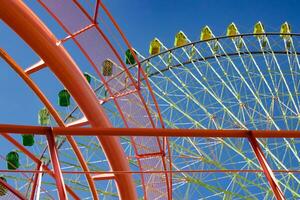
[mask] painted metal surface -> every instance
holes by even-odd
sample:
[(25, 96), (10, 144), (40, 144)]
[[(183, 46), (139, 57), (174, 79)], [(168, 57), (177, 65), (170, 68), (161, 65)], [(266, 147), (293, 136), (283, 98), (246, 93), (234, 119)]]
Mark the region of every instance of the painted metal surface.
[[(105, 127), (111, 127), (110, 123), (102, 109), (99, 106), (98, 100), (88, 84), (86, 82), (80, 71), (74, 62), (62, 46), (57, 46), (55, 37), (44, 25), (32, 11), (21, 1), (14, 1), (10, 2), (6, 1), (1, 1), (1, 6), (0, 10), (2, 20), (10, 26), (24, 41), (28, 43), (31, 47), (41, 58), (59, 79), (61, 80), (72, 95), (87, 118), (92, 126)], [(103, 137), (99, 139), (106, 154), (113, 170), (129, 170), (128, 162), (125, 158), (124, 153), (119, 143), (118, 138), (112, 137)], [(116, 181), (118, 186), (119, 194), (122, 199), (136, 199), (136, 193), (132, 178), (130, 175), (116, 175)], [(67, 73), (70, 76), (63, 76)]]
[(250, 133), (248, 139), (255, 154), (259, 162), (268, 181), (270, 185), (277, 200), (285, 200), (284, 194), (283, 193), (274, 174), (269, 165), (255, 137)]
[(59, 161), (57, 147), (56, 149), (55, 137), (52, 132), (48, 132), (46, 136), (47, 136), (48, 147), (50, 154), (51, 161), (53, 168), (53, 169), (55, 176), (56, 184), (60, 200), (66, 200), (68, 199), (66, 190), (63, 177), (62, 175), (60, 163)]
[[(61, 176), (63, 172), (60, 169), (57, 154), (54, 142), (54, 135), (71, 135), (69, 134), (80, 136), (94, 135), (101, 136), (111, 135), (126, 136), (146, 136), (150, 137), (157, 134), (176, 137), (243, 137), (248, 138), (255, 154), (263, 170), (210, 170), (189, 171), (194, 173), (207, 172), (214, 172), (229, 173), (240, 172), (244, 173), (251, 172), (264, 172), (268, 180), (276, 198), (279, 200), (285, 199), (285, 198), (278, 184), (273, 172), (267, 162), (259, 145), (256, 140), (256, 137), (267, 138), (265, 137), (272, 138), (286, 137), (300, 138), (300, 131), (272, 131), (226, 130), (197, 130), (187, 129), (183, 130), (171, 129), (135, 129), (113, 128), (77, 128), (79, 127), (61, 128), (42, 127), (34, 126), (10, 125), (0, 125), (0, 131), (13, 133), (17, 132), (19, 134), (29, 134), (32, 132), (39, 134), (47, 135), (49, 143), (49, 148), (54, 147), (55, 149), (50, 149), (50, 151), (55, 173)], [(86, 171), (82, 173), (97, 174), (92, 177), (96, 180), (114, 179), (117, 174), (128, 174), (139, 173), (143, 174), (148, 173), (178, 173), (184, 171), (167, 171), (164, 170), (160, 171), (137, 171), (139, 172), (125, 171), (103, 172), (102, 174), (99, 172), (90, 172)], [(63, 179), (57, 178), (57, 186), (61, 188), (59, 192), (61, 200), (65, 198), (65, 191), (62, 186), (65, 185), (60, 182)], [(276, 170), (274, 171), (290, 173), (293, 171), (285, 170)], [(66, 172), (69, 173), (79, 173), (81, 172)]]

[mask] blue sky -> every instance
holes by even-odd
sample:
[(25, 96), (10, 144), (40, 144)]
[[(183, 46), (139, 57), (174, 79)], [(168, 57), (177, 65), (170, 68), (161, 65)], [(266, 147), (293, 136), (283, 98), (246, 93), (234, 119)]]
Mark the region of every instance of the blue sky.
[[(167, 47), (172, 47), (175, 34), (180, 30), (184, 31), (191, 41), (198, 40), (201, 28), (206, 25), (210, 26), (215, 35), (224, 35), (227, 27), (231, 22), (235, 22), (241, 33), (251, 33), (254, 25), (257, 21), (262, 21), (267, 31), (275, 32), (279, 31), (280, 26), (283, 22), (287, 21), (291, 24), (293, 32), (300, 32), (300, 22), (299, 7), (300, 1), (294, 0), (239, 0), (232, 1), (222, 0), (183, 0), (132, 0), (128, 1), (120, 0), (103, 0), (127, 37), (135, 49), (147, 56), (149, 43), (154, 37), (158, 37)], [(40, 102), (24, 83), (1, 59), (0, 62), (0, 90), (1, 94), (0, 103), (0, 123), (37, 124), (37, 112), (43, 106)], [(8, 51), (17, 61), (24, 68), (39, 60), (34, 54), (4, 23), (0, 21), (0, 47)], [(37, 74), (31, 76), (43, 90), (52, 102), (56, 102), (57, 98), (56, 94), (62, 89), (53, 76), (47, 70), (43, 70)], [(34, 9), (39, 8), (38, 12), (46, 12), (32, 1), (26, 0)], [(42, 20), (48, 20), (47, 17)]]
[[(132, 0), (128, 1), (118, 0), (113, 1), (103, 0), (131, 43), (138, 51), (147, 56), (149, 43), (154, 37), (158, 37), (167, 47), (173, 47), (174, 36), (179, 30), (183, 30), (191, 41), (198, 40), (201, 28), (206, 25), (210, 26), (215, 35), (223, 35), (229, 23), (235, 22), (241, 32), (252, 32), (253, 26), (258, 20), (262, 21), (268, 31), (278, 31), (281, 25), (284, 21), (288, 21), (292, 26), (293, 32), (300, 32), (300, 16), (298, 15), (299, 1), (293, 0), (286, 1), (280, 0), (267, 1), (267, 0), (220, 1), (214, 0), (207, 1), (197, 0), (187, 0), (183, 1), (175, 0)], [(42, 105), (39, 102), (18, 77), (0, 60), (1, 67), (0, 70), (0, 92), (2, 93), (0, 101), (0, 121), (3, 123), (11, 123), (13, 122), (31, 124), (36, 124), (36, 114), (38, 110)], [(20, 39), (2, 22), (0, 22), (0, 43), (1, 47), (8, 51), (14, 58), (24, 68), (39, 60), (25, 43)], [(56, 101), (56, 95), (49, 95), (59, 91), (60, 87), (56, 84), (49, 86), (43, 80), (47, 78), (55, 82), (54, 77), (49, 77), (48, 73), (42, 71), (37, 75), (33, 75), (34, 80), (41, 86), (45, 85), (51, 101)], [(36, 12), (41, 13), (46, 12), (35, 1), (26, 1)], [(49, 23), (50, 17), (43, 17)], [(60, 34), (60, 37), (66, 34)]]
[(148, 42), (154, 38), (152, 37), (157, 37), (170, 48), (173, 44), (173, 40), (174, 36), (179, 30), (183, 30), (192, 41), (198, 40), (201, 28), (206, 25), (210, 26), (216, 36), (225, 34), (226, 29), (229, 23), (235, 22), (241, 32), (252, 32), (253, 26), (258, 20), (262, 21), (268, 31), (278, 31), (282, 23), (287, 21), (292, 25), (292, 29), (296, 32), (300, 32), (300, 23), (299, 6), (300, 2), (296, 0), (204, 0), (186, 0), (182, 1), (176, 0), (135, 0), (125, 1), (121, 0), (115, 1), (104, 0), (106, 4), (132, 44), (135, 48), (142, 52), (148, 52)]

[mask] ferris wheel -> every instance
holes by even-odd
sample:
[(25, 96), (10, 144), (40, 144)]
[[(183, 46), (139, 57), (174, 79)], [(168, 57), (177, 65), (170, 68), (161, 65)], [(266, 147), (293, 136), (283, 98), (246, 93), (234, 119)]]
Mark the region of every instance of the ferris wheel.
[[(181, 30), (175, 35), (174, 47), (168, 48), (156, 37), (150, 42), (149, 55), (144, 56), (132, 47), (104, 4), (100, 1), (40, 1), (31, 9), (24, 2), (2, 0), (0, 4), (0, 17), (33, 51), (40, 60), (30, 66), (22, 66), (14, 60), (14, 56), (1, 49), (0, 53), (7, 66), (12, 68), (43, 104), (36, 112), (38, 124), (15, 125), (0, 125), (1, 134), (4, 139), (5, 150), (1, 154), (0, 199), (201, 199), (300, 199), (299, 152), (298, 128), (300, 119), (299, 106), (299, 34), (292, 33), (290, 24), (283, 23), (278, 32), (267, 32), (261, 22), (254, 25), (253, 33), (241, 34), (234, 23), (229, 25), (225, 36), (216, 37), (207, 25), (200, 32), (199, 39), (193, 42)], [(48, 89), (35, 79), (40, 73), (47, 85), (53, 84), (59, 89), (56, 94), (43, 92)], [(177, 131), (168, 135), (168, 129)], [(221, 133), (213, 130), (229, 130)], [(36, 7), (44, 11), (37, 13)]]

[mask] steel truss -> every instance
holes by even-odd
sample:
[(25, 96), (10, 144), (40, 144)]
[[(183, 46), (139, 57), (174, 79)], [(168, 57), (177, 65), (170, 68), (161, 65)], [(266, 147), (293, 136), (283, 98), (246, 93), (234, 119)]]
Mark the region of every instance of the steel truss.
[[(260, 138), (300, 138), (300, 131), (279, 131), (235, 130), (214, 130), (170, 129), (135, 128), (128, 129), (126, 128), (83, 128), (41, 127), (33, 126), (11, 125), (5, 125), (3, 123), (0, 127), (0, 132), (8, 134), (34, 134), (47, 136), (49, 150), (51, 154), (52, 163), (54, 167), (53, 172), (46, 168), (41, 167), (40, 170), (34, 171), (18, 170), (14, 172), (29, 172), (36, 173), (35, 177), (40, 173), (46, 173), (55, 174), (56, 184), (60, 195), (60, 199), (66, 199), (66, 191), (62, 173), (77, 173), (101, 175), (102, 174), (112, 174), (115, 176), (118, 174), (149, 174), (172, 173), (180, 173), (184, 172), (197, 173), (203, 173), (207, 172), (212, 173), (234, 173), (263, 172), (267, 178), (276, 198), (279, 199), (285, 199), (276, 179), (274, 175), (274, 172), (269, 166), (262, 151), (260, 146), (255, 139)], [(96, 136), (100, 137), (109, 136), (126, 136), (130, 137), (134, 136), (151, 137), (155, 136), (178, 137), (200, 137), (213, 138), (217, 137), (242, 138), (248, 138), (251, 145), (261, 165), (262, 170), (202, 170), (186, 171), (182, 170), (172, 171), (116, 171), (96, 172), (98, 171), (91, 172), (87, 171), (81, 172), (62, 172), (59, 166), (59, 159), (54, 141), (54, 136)], [(300, 173), (300, 171), (286, 170), (276, 170), (275, 172), (294, 173)], [(36, 179), (34, 183), (36, 186), (39, 179)], [(16, 142), (15, 146), (19, 146)]]
[[(24, 70), (1, 48), (0, 55), (16, 72), (36, 94), (49, 111), (59, 127), (47, 127), (0, 125), (0, 134), (31, 159), (35, 164), (35, 170), (17, 170), (13, 172), (24, 173), (29, 172), (33, 174), (31, 183), (33, 186), (31, 200), (42, 190), (41, 185), (42, 173), (48, 174), (54, 178), (60, 199), (66, 199), (68, 194), (75, 199), (80, 199), (76, 192), (63, 179), (63, 174), (83, 174), (87, 180), (88, 188), (94, 199), (99, 199), (95, 181), (112, 181), (116, 183), (118, 196), (123, 199), (137, 199), (135, 184), (131, 175), (139, 173), (145, 199), (172, 199), (173, 188), (173, 174), (194, 173), (264, 173), (275, 197), (279, 199), (285, 199), (281, 187), (297, 195), (294, 189), (276, 180), (274, 173), (285, 173), (299, 181), (295, 176), (299, 171), (287, 168), (274, 155), (270, 154), (284, 169), (272, 169), (261, 147), (263, 141), (257, 141), (257, 138), (282, 138), (296, 156), (295, 147), (285, 138), (299, 138), (299, 131), (281, 131), (272, 115), (274, 106), (268, 110), (259, 97), (251, 76), (247, 79), (239, 72), (243, 68), (247, 68), (245, 56), (257, 68), (262, 78), (261, 83), (267, 82), (254, 59), (254, 55), (262, 55), (267, 66), (279, 69), (276, 75), (283, 81), (278, 84), (272, 79), (266, 86), (273, 98), (272, 105), (276, 102), (286, 107), (280, 108), (282, 112), (298, 113), (298, 99), (291, 91), (279, 66), (276, 55), (287, 55), (289, 67), (299, 67), (298, 52), (291, 39), (291, 47), (287, 48), (286, 39), (284, 50), (273, 50), (267, 36), (283, 36), (299, 37), (299, 34), (287, 33), (237, 34), (235, 38), (241, 38), (244, 50), (238, 50), (235, 41), (228, 37), (216, 37), (203, 41), (189, 42), (182, 46), (169, 49), (162, 45), (163, 52), (145, 59), (141, 54), (134, 55), (137, 64), (130, 67), (126, 66), (117, 50), (99, 24), (104, 24), (98, 13), (99, 8), (108, 17), (125, 44), (121, 50), (128, 47), (133, 54), (131, 46), (103, 3), (97, 0), (92, 13), (88, 13), (86, 9), (79, 1), (74, 0), (63, 5), (39, 2), (68, 34), (65, 38), (57, 39), (31, 10), (21, 2), (10, 2), (3, 0), (0, 3), (0, 17), (21, 36), (40, 57), (40, 61)], [(194, 144), (189, 137), (217, 139), (224, 143), (226, 138), (247, 138), (258, 161), (257, 169), (226, 169), (188, 170), (180, 169), (173, 163), (172, 149), (177, 147), (168, 143), (171, 136), (189, 140), (190, 144)], [(82, 118), (69, 123), (62, 119), (58, 112), (29, 76), (46, 67), (49, 68), (70, 92), (77, 104), (67, 119), (76, 111), (82, 110)], [(110, 171), (90, 170), (74, 136), (96, 136), (99, 141), (109, 162)], [(87, 83), (75, 63), (62, 45), (69, 41), (73, 41), (94, 69), (102, 85), (93, 91)], [(43, 155), (37, 156), (24, 147), (10, 134), (40, 134), (48, 139), (44, 152), (48, 151), (52, 161), (46, 164), (41, 161)], [(102, 76), (99, 58), (92, 53), (102, 49), (92, 49), (89, 40), (81, 39), (91, 34), (97, 47), (106, 49), (120, 68), (108, 79)], [(247, 112), (246, 105), (241, 100), (237, 90), (238, 84), (225, 76), (221, 77), (221, 71), (215, 71), (214, 62), (223, 70), (229, 66), (237, 72), (232, 77), (241, 81), (243, 87), (250, 90), (251, 97), (255, 100), (254, 114)], [(223, 87), (234, 97), (226, 102), (211, 88), (215, 85), (207, 85), (195, 75), (205, 78), (197, 63), (204, 63), (222, 81)], [(79, 162), (82, 172), (70, 171), (63, 171), (60, 166), (58, 150), (63, 144), (67, 140)], [(187, 87), (187, 81), (173, 70), (181, 70), (205, 89), (199, 92), (207, 93), (216, 101), (216, 105), (203, 105), (194, 95), (194, 91)], [(165, 127), (180, 128), (175, 119), (164, 116), (168, 109), (162, 110), (166, 104), (181, 114), (179, 118), (194, 124), (192, 128), (203, 128), (203, 130), (180, 129), (162, 129)], [(119, 115), (127, 129), (113, 128), (103, 107), (113, 102)], [(130, 154), (135, 160), (138, 170), (134, 171), (129, 169), (130, 156), (126, 157), (119, 140), (120, 135), (128, 140), (135, 152)], [(203, 114), (203, 118), (197, 122), (192, 113), (181, 109), (179, 105), (185, 98), (197, 105)], [(253, 129), (257, 129), (254, 115), (264, 116), (260, 123), (265, 123), (268, 128), (277, 130), (262, 131), (256, 130), (248, 130), (247, 122), (248, 118)], [(184, 97), (174, 102), (168, 95), (169, 90), (164, 88), (171, 85), (180, 90)], [(249, 49), (245, 41), (249, 36), (258, 38), (260, 48), (255, 50)], [(216, 119), (215, 112), (208, 111), (207, 107), (218, 107), (224, 110), (223, 121), (219, 124)], [(286, 86), (289, 97), (286, 104), (281, 99), (277, 87), (282, 84)], [(68, 7), (70, 12), (80, 19), (74, 18), (66, 22), (61, 8)], [(235, 52), (226, 52), (221, 41), (226, 39), (233, 43)], [(155, 78), (165, 77), (164, 73), (170, 73), (172, 78), (163, 79), (168, 83), (159, 85)], [(238, 101), (238, 116), (231, 112), (231, 105), (224, 104)], [(95, 94), (104, 87), (108, 95), (99, 99)], [(208, 55), (202, 55), (201, 48), (194, 47), (201, 44), (207, 45), (205, 50), (212, 53)], [(245, 130), (225, 130), (221, 124), (226, 123), (231, 127)], [(189, 57), (189, 51), (194, 49), (198, 58)], [(238, 149), (227, 143), (226, 145), (245, 157)], [(219, 53), (214, 52), (212, 44), (219, 45)], [(241, 60), (238, 67), (231, 57), (236, 57)], [(65, 135), (64, 140), (57, 140), (59, 144), (55, 145), (55, 139)], [(288, 116), (284, 114), (283, 119), (288, 128)], [(148, 66), (154, 68), (149, 74), (145, 73)], [(186, 179), (179, 182), (187, 182), (189, 177), (182, 175)], [(92, 128), (76, 128), (87, 125)], [(220, 130), (204, 130), (212, 127)], [(216, 193), (217, 189), (206, 186)], [(53, 171), (47, 166), (52, 163)], [(262, 47), (262, 42), (266, 42), (266, 47)], [(204, 120), (210, 121), (206, 127)], [(212, 159), (208, 161), (218, 166)], [(273, 78), (271, 69), (268, 74)], [(292, 75), (297, 70), (291, 69)], [(76, 23), (83, 20), (85, 24)], [(246, 116), (247, 120), (239, 120)], [(148, 148), (149, 142), (153, 148)], [(150, 164), (146, 161), (153, 159)], [(191, 69), (185, 66), (192, 65)], [(294, 107), (296, 112), (289, 108)], [(9, 173), (10, 171), (0, 170)]]

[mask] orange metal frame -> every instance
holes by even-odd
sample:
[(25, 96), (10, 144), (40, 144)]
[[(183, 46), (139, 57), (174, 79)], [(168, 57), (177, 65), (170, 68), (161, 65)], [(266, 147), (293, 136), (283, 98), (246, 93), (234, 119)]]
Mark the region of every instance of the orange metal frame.
[[(255, 154), (263, 170), (203, 170), (185, 171), (192, 173), (201, 172), (205, 173), (206, 172), (210, 173), (217, 172), (225, 173), (262, 172), (264, 173), (275, 195), (276, 199), (281, 200), (285, 199), (285, 198), (274, 175), (274, 173), (269, 166), (263, 153), (256, 139), (259, 138), (300, 138), (300, 131), (278, 131), (238, 130), (212, 130), (190, 129), (163, 129), (141, 128), (88, 128), (72, 127), (68, 128), (62, 127), (43, 127), (33, 126), (11, 125), (0, 125), (0, 132), (4, 132), (18, 134), (31, 134), (33, 133), (47, 136), (52, 160), (55, 163), (54, 166), (58, 167), (57, 154), (55, 151), (54, 136), (60, 135), (69, 136), (67, 135), (80, 136), (97, 136), (102, 137), (110, 135), (119, 136), (158, 136), (181, 137), (221, 137), (244, 138), (248, 138)], [(138, 173), (142, 174), (147, 173), (175, 173), (180, 171), (167, 171), (149, 171), (145, 172), (141, 171), (137, 172), (127, 171), (97, 172), (93, 172), (85, 171), (80, 173), (89, 174), (101, 174), (111, 177), (109, 174), (113, 174), (113, 177), (123, 174), (131, 174)], [(64, 183), (60, 182), (62, 178), (57, 178), (57, 187), (63, 187), (58, 191), (63, 192)], [(295, 171), (283, 170), (277, 170), (274, 172), (296, 173), (300, 173), (300, 171), (294, 170)], [(54, 168), (54, 172), (59, 176), (63, 175), (59, 168)], [(62, 200), (64, 198), (64, 193), (60, 194)], [(38, 174), (41, 171), (31, 171)], [(66, 173), (79, 173), (77, 172), (63, 172)], [(49, 168), (45, 173), (49, 172)]]
[[(57, 46), (56, 43), (57, 40), (54, 36), (32, 11), (21, 1), (12, 1), (0, 0), (0, 18), (14, 30), (31, 48), (35, 51), (69, 91), (72, 95), (82, 111), (93, 127), (112, 127), (104, 112), (99, 105), (97, 98), (81, 73), (79, 69), (69, 55), (62, 46)], [(129, 165), (121, 146), (117, 137), (112, 137), (108, 136), (99, 138), (103, 148), (108, 158), (110, 164), (113, 171), (129, 171)], [(129, 175), (121, 174), (115, 176), (117, 186), (120, 198), (123, 199), (138, 199), (132, 177)], [(75, 199), (79, 199), (74, 192), (70, 192), (70, 188), (66, 187), (68, 191)], [(65, 191), (59, 191), (59, 193), (63, 195)], [(11, 141), (17, 146), (17, 142), (12, 140)], [(36, 94), (41, 98), (42, 98), (42, 94)], [(62, 187), (57, 189), (65, 190)], [(60, 166), (56, 166), (58, 170)], [(58, 179), (61, 177), (55, 177)], [(63, 75), (68, 74), (68, 76)]]
[[(190, 130), (184, 129), (178, 130), (170, 129), (146, 129), (134, 128), (130, 129), (112, 128), (94, 93), (86, 81), (78, 67), (63, 47), (57, 44), (57, 40), (54, 36), (33, 12), (21, 1), (14, 1), (0, 0), (0, 18), (7, 24), (41, 57), (41, 61), (34, 66), (25, 71), (20, 67), (2, 50), (0, 52), (1, 57), (5, 59), (13, 69), (17, 72), (42, 101), (60, 126), (55, 128), (44, 127), (9, 125), (0, 125), (0, 134), (12, 143), (32, 159), (37, 165), (37, 169), (42, 169), (43, 172), (48, 171), (55, 178), (60, 199), (67, 199), (67, 191), (75, 199), (80, 199), (70, 188), (64, 184), (60, 167), (55, 141), (55, 135), (63, 135), (67, 136), (83, 168), (93, 195), (94, 199), (98, 199), (97, 192), (92, 177), (78, 148), (71, 136), (97, 136), (109, 161), (112, 171), (112, 176), (116, 181), (120, 199), (137, 199), (135, 187), (131, 174), (135, 172), (130, 171), (128, 162), (117, 136), (130, 136), (183, 137), (243, 137), (248, 139), (258, 160), (267, 179), (277, 199), (285, 199), (283, 194), (275, 177), (265, 158), (256, 138), (278, 138), (285, 137), (300, 138), (300, 133), (297, 131), (260, 131), (238, 130)], [(35, 73), (47, 65), (70, 92), (92, 127), (93, 128), (80, 128), (74, 127), (67, 128), (51, 104), (30, 78), (28, 74)], [(27, 134), (37, 133), (47, 136), (49, 152), (50, 152), (54, 172), (50, 171), (49, 168), (43, 165), (40, 160), (15, 140), (8, 133), (20, 133)], [(117, 28), (129, 49), (132, 49), (129, 43), (106, 8), (101, 1), (97, 1), (97, 5), (94, 18), (89, 19), (95, 24), (99, 5), (102, 7)], [(152, 124), (154, 128), (155, 126), (148, 109), (142, 96), (139, 91), (139, 83), (136, 85), (132, 77), (129, 76), (134, 86), (135, 86)], [(102, 32), (97, 25), (97, 29), (107, 42), (123, 66), (125, 71), (129, 73), (126, 67), (116, 51)], [(145, 79), (156, 107), (163, 128), (163, 123), (158, 106), (147, 79)], [(168, 198), (171, 199), (172, 191), (171, 187), (172, 183), (167, 179), (168, 191)], [(168, 172), (165, 165), (165, 170), (151, 173), (165, 173), (167, 178), (170, 173), (175, 173), (170, 169)], [(140, 79), (140, 72), (145, 77), (145, 75), (139, 65), (138, 70), (138, 82)], [(39, 178), (37, 175), (33, 184), (36, 185)], [(102, 176), (96, 176), (100, 180)], [(163, 158), (164, 165), (166, 164)]]
[(1, 179), (0, 180), (0, 184), (7, 188), (8, 190), (21, 200), (26, 200), (26, 198), (21, 194), (20, 193), (20, 192), (15, 189), (7, 183)]
[(153, 136), (157, 136), (164, 137), (162, 136), (173, 137), (195, 137), (210, 138), (214, 137), (231, 138), (247, 138), (251, 137), (258, 138), (300, 138), (300, 131), (286, 130), (226, 130), (228, 129), (222, 130), (196, 129), (167, 129), (155, 128), (157, 129), (149, 128), (94, 128), (72, 127), (54, 127), (34, 126), (22, 125), (0, 124), (0, 133), (29, 134), (34, 133), (38, 135), (46, 135), (51, 132), (56, 136), (61, 135), (66, 136), (70, 135), (75, 136), (97, 136), (101, 137), (106, 136), (144, 136), (148, 137)]
[[(63, 121), (55, 109), (47, 98), (41, 91), (38, 87), (23, 70), (4, 50), (0, 48), (0, 57), (4, 59), (12, 68), (27, 84), (33, 91), (43, 103), (47, 109), (53, 117), (59, 126), (64, 127), (65, 127), (65, 125)], [(73, 149), (79, 161), (79, 162), (84, 170), (88, 170), (88, 168), (83, 156), (76, 143), (72, 136), (68, 136), (67, 138)], [(98, 197), (96, 189), (91, 176), (87, 175), (86, 177), (93, 195), (94, 199), (98, 199)]]
[[(135, 91), (139, 97), (148, 116), (151, 124), (154, 129), (155, 125), (149, 110), (143, 97), (140, 90), (140, 79), (141, 73), (147, 86), (156, 108), (159, 118), (162, 127), (164, 128), (164, 124), (162, 118), (158, 105), (147, 77), (142, 69), (136, 56), (133, 52), (132, 46), (130, 44), (116, 22), (107, 9), (101, 1), (97, 1), (97, 3), (93, 19), (80, 4), (77, 0), (71, 0), (81, 11), (87, 18), (91, 23), (91, 24), (81, 30), (74, 33), (70, 32), (56, 15), (40, 0), (38, 0), (39, 2), (51, 15), (69, 35), (65, 38), (59, 41), (60, 43), (72, 38), (73, 40), (85, 56), (89, 61), (97, 73), (106, 88), (108, 92), (113, 98), (115, 104), (126, 127), (128, 127), (127, 121), (119, 104), (116, 99), (117, 96), (112, 93), (110, 87), (108, 87), (108, 81), (105, 80), (99, 70), (95, 64), (81, 45), (74, 36), (75, 36), (93, 27), (95, 27), (98, 32), (113, 52), (131, 81), (131, 85), (137, 89)], [(102, 7), (105, 12), (108, 16), (126, 44), (126, 45), (130, 50), (139, 66), (138, 69), (138, 80), (137, 85), (132, 76), (118, 53), (105, 34), (101, 30), (96, 22), (97, 14), (99, 7)], [(168, 198), (171, 199), (172, 197), (172, 180), (170, 177), (170, 184), (168, 176), (172, 177), (171, 173), (169, 176), (166, 172), (166, 182), (167, 186)], [(164, 139), (165, 142), (161, 145), (157, 137), (157, 141), (159, 148), (159, 150), (161, 153), (166, 146), (169, 150), (169, 144), (167, 138)], [(161, 157), (164, 169), (167, 170), (166, 161), (166, 156), (163, 152)], [(147, 199), (146, 188), (144, 178), (142, 175), (141, 179), (144, 191), (145, 200)], [(133, 139), (131, 139), (135, 152), (138, 152), (135, 143)], [(170, 154), (168, 154), (169, 164), (169, 168), (171, 168), (171, 159)], [(141, 169), (140, 160), (138, 158), (138, 164)]]

